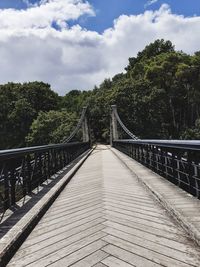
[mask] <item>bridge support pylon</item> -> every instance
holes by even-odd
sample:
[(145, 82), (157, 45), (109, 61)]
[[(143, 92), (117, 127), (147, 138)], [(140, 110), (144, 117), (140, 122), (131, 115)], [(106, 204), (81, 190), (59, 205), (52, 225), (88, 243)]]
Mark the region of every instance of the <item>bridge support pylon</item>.
[[(83, 121), (82, 124), (83, 139), (83, 142), (89, 142), (90, 138), (89, 134), (89, 130), (87, 116), (85, 116)], [(88, 108), (86, 107), (82, 108), (86, 110)]]
[(112, 147), (113, 141), (114, 140), (118, 140), (119, 138), (118, 130), (117, 125), (117, 120), (115, 115), (117, 111), (117, 106), (115, 105), (111, 105), (111, 115), (110, 130), (110, 144)]

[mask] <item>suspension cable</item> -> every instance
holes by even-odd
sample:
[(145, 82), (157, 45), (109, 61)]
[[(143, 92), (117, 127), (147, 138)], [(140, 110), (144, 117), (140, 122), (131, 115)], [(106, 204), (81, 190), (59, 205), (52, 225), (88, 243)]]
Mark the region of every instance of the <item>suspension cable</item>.
[(136, 140), (140, 139), (135, 135), (129, 131), (120, 118), (118, 114), (117, 109), (114, 109), (114, 114), (118, 122), (122, 128), (126, 133), (128, 135), (133, 139)]
[(68, 143), (76, 134), (82, 125), (83, 121), (84, 121), (87, 109), (87, 107), (83, 107), (82, 111), (81, 116), (75, 128), (72, 132), (69, 137), (63, 139), (62, 143)]

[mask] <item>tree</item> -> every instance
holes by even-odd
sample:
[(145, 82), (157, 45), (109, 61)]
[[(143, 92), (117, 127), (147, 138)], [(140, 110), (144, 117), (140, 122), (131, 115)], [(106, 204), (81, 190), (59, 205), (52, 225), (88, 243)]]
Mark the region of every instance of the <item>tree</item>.
[(63, 97), (62, 98), (61, 103), (61, 107), (65, 109), (69, 112), (74, 112), (78, 114), (81, 110), (84, 107), (82, 106), (87, 106), (88, 100), (91, 93), (91, 91), (86, 91), (72, 90)]
[(77, 122), (77, 118), (75, 114), (73, 113), (68, 113), (68, 112), (64, 110), (60, 111), (52, 111), (52, 110), (48, 112), (40, 112), (37, 117), (33, 122), (30, 128), (30, 132), (26, 138), (26, 141), (28, 145), (42, 145), (49, 144), (58, 143), (62, 142), (63, 139), (69, 136), (73, 128), (76, 124)]
[(37, 117), (38, 112), (42, 111), (46, 111), (58, 109), (59, 103), (59, 98), (57, 94), (51, 90), (49, 85), (41, 82), (33, 82), (24, 84), (16, 83), (9, 83), (4, 85), (0, 85), (0, 99), (1, 103), (0, 108), (0, 147), (1, 149), (17, 147), (25, 146), (25, 138), (28, 133), (33, 120)]
[(12, 137), (12, 143), (14, 147), (17, 146), (24, 146), (25, 142), (25, 138), (29, 131), (29, 128), (36, 114), (36, 112), (32, 106), (31, 105), (27, 100), (22, 98), (16, 101), (13, 110), (9, 113), (8, 118), (8, 120), (10, 124), (10, 130), (14, 133), (15, 133)]

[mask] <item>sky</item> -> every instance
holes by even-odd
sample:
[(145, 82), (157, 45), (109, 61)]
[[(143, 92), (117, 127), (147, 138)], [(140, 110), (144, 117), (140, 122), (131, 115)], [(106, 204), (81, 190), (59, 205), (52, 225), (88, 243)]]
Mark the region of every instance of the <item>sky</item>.
[(70, 0), (0, 0), (0, 83), (3, 84), (11, 81), (15, 82), (42, 81), (49, 83), (55, 91), (62, 95), (73, 89), (88, 90), (99, 84), (106, 78), (111, 78), (116, 74), (122, 72), (128, 63), (128, 58), (135, 56), (148, 44), (157, 39), (171, 40), (177, 49), (192, 54), (200, 49), (200, 0), (194, 0)]

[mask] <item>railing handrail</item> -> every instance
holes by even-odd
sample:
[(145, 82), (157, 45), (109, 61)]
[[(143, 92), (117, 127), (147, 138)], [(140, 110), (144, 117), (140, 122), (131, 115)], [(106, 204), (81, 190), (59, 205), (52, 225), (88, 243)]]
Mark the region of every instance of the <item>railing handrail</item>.
[(31, 153), (49, 151), (47, 150), (53, 149), (57, 149), (67, 147), (75, 146), (80, 144), (88, 143), (86, 142), (74, 142), (70, 143), (63, 143), (46, 145), (29, 147), (18, 148), (14, 149), (0, 150), (0, 160), (4, 160), (6, 158), (16, 158), (16, 157)]
[(90, 142), (73, 142), (75, 143), (59, 144), (54, 144), (42, 146), (30, 147), (6, 150), (0, 151), (0, 180), (1, 184), (0, 197), (0, 212), (2, 215), (4, 211), (10, 207), (16, 204), (18, 200), (25, 198), (26, 195), (31, 195), (34, 189), (37, 188), (39, 189), (42, 183), (49, 179), (53, 176), (57, 175), (64, 168), (74, 160), (76, 159), (90, 148)]
[(147, 139), (141, 140), (125, 139), (116, 140), (115, 141), (119, 142), (139, 144), (149, 145), (153, 145), (162, 147), (171, 148), (191, 150), (200, 150), (200, 140), (165, 140)]
[(152, 170), (186, 191), (200, 199), (200, 141), (198, 140), (155, 140), (132, 140), (121, 140), (113, 141), (113, 146), (116, 148)]

